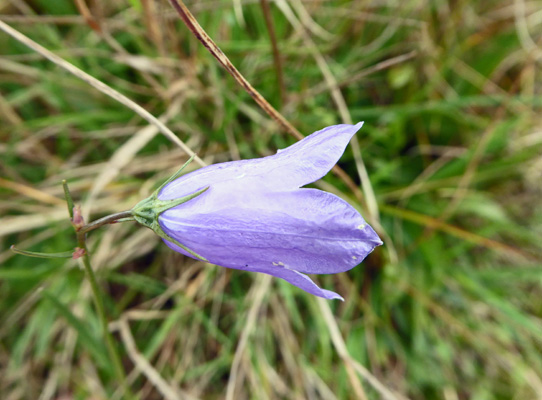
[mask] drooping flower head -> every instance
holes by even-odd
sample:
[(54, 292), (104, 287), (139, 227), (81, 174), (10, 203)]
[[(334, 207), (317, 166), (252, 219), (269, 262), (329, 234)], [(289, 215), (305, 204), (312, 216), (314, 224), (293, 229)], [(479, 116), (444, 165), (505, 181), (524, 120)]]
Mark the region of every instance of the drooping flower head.
[(224, 267), (269, 274), (281, 278), (310, 293), (328, 299), (343, 299), (338, 294), (318, 287), (306, 274), (329, 274), (347, 271), (357, 265), (377, 246), (383, 244), (378, 236), (355, 209), (339, 197), (323, 191), (300, 187), (320, 179), (336, 164), (353, 135), (360, 129), (363, 123), (355, 125), (335, 125), (316, 132), (291, 146), (271, 156), (255, 159), (227, 162), (205, 167), (168, 182), (157, 191), (152, 201), (142, 202), (132, 210), (137, 221), (154, 229), (171, 249), (193, 258), (200, 258)]

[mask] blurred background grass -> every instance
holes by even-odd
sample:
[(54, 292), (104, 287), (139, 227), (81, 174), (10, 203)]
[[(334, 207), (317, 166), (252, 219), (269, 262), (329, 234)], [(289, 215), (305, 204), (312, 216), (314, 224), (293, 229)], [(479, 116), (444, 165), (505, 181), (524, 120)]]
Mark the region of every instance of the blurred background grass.
[[(270, 284), (257, 276), (197, 262), (170, 251), (151, 231), (128, 224), (117, 224), (89, 234), (89, 245), (131, 391), (136, 398), (269, 399), (530, 399), (542, 397), (542, 245), (542, 131), (541, 116), (542, 1), (473, 0), (347, 1), (301, 0), (268, 2), (283, 70), (275, 62), (262, 2), (246, 0), (187, 2), (198, 21), (255, 88), (305, 135), (331, 124), (362, 120), (366, 123), (357, 136), (363, 160), (350, 146), (339, 163), (366, 196), (357, 195), (332, 173), (316, 185), (348, 200), (378, 229), (385, 242), (358, 267), (344, 274), (316, 277), (321, 286), (338, 291), (347, 301), (325, 303), (275, 278)], [(67, 179), (74, 195), (90, 219), (130, 208), (186, 161), (186, 154), (130, 110), (81, 81), (5, 34), (0, 32), (0, 214), (0, 399), (128, 399), (116, 377), (105, 349), (87, 281), (77, 261), (31, 259), (9, 253), (11, 243), (28, 250), (55, 252), (74, 248), (75, 240), (62, 197), (61, 179)], [(139, 104), (163, 121), (207, 163), (269, 155), (295, 141), (266, 115), (193, 36), (166, 1), (136, 0), (0, 0), (0, 19)], [(362, 181), (364, 165), (371, 181)]]

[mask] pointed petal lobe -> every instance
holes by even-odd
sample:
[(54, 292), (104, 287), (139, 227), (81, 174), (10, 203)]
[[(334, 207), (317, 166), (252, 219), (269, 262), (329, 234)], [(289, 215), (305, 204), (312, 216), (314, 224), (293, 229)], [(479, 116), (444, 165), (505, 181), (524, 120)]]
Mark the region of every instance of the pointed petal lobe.
[(343, 153), (352, 136), (360, 129), (363, 123), (361, 122), (356, 125), (337, 125), (328, 127), (312, 134), (289, 147), (279, 151), (274, 155), (262, 158), (221, 163), (208, 166), (185, 175), (166, 185), (159, 194), (159, 199), (164, 200), (181, 197), (207, 186), (222, 184), (248, 190), (282, 191), (297, 188), (322, 178), (335, 165)]
[(302, 273), (284, 268), (279, 269), (275, 268), (261, 268), (257, 269), (250, 269), (248, 271), (265, 273), (282, 279), (311, 294), (328, 299), (338, 299), (344, 302), (344, 298), (335, 292), (320, 288), (306, 275), (302, 274)]

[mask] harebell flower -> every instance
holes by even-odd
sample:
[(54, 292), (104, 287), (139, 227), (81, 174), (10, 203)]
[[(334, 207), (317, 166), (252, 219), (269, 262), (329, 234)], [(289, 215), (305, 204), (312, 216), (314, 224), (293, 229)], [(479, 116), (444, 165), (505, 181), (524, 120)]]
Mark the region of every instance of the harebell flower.
[(322, 178), (339, 160), (351, 138), (362, 126), (362, 122), (355, 125), (334, 125), (316, 132), (287, 148), (267, 157), (210, 165), (180, 177), (177, 172), (152, 195), (131, 209), (133, 219), (155, 231), (171, 249), (192, 258), (204, 260), (225, 267), (268, 274), (283, 279), (309, 293), (328, 299), (343, 299), (336, 293), (319, 287), (305, 274), (332, 274), (346, 271), (356, 266), (377, 246), (382, 244), (380, 238), (353, 207), (337, 196), (320, 190), (301, 187)]

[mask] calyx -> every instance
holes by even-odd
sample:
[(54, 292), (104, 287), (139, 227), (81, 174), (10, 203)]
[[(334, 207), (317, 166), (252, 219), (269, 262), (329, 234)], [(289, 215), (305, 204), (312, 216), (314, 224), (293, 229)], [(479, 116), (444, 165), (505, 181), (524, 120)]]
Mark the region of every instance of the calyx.
[(189, 195), (180, 198), (168, 200), (162, 200), (158, 199), (158, 195), (165, 186), (174, 180), (179, 177), (184, 168), (194, 159), (193, 155), (183, 166), (147, 198), (141, 201), (132, 208), (131, 212), (133, 219), (140, 224), (149, 228), (162, 238), (175, 244), (190, 254), (203, 261), (209, 261), (202, 256), (196, 253), (167, 234), (160, 225), (158, 219), (163, 212), (193, 199), (205, 192), (209, 187), (205, 187)]

